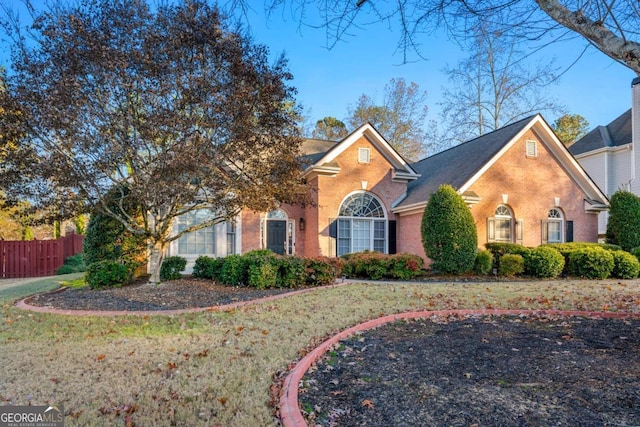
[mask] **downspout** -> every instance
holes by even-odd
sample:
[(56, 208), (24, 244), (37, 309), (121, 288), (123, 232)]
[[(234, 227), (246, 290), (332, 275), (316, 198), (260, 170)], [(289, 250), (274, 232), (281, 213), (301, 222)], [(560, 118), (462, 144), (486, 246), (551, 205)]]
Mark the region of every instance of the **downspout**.
[(631, 169), (631, 178), (628, 190), (632, 192), (632, 185), (636, 177), (636, 155), (638, 155), (637, 149), (635, 144), (638, 143), (640, 146), (640, 77), (637, 77), (632, 80), (632, 123), (632, 136), (631, 147), (632, 151), (631, 162), (632, 160)]

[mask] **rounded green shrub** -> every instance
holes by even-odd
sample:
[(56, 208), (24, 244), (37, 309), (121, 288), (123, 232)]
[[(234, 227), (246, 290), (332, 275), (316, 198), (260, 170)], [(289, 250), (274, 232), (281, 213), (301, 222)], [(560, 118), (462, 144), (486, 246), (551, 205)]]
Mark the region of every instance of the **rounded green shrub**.
[(85, 279), (90, 288), (94, 289), (106, 287), (119, 287), (126, 283), (130, 280), (130, 270), (125, 264), (105, 260), (92, 263), (88, 266)]
[(610, 205), (606, 236), (607, 242), (619, 245), (624, 250), (629, 251), (633, 248), (640, 246), (640, 198), (631, 192), (619, 190), (614, 193), (610, 200)]
[(420, 272), (425, 261), (420, 256), (412, 254), (402, 253), (400, 254), (396, 254), (389, 256), (388, 264), (389, 268), (388, 275), (392, 278), (400, 280), (408, 280), (413, 278), (420, 273)]
[(614, 258), (611, 252), (600, 247), (595, 246), (593, 247), (587, 247), (578, 249), (570, 253), (570, 261), (574, 270), (576, 275), (591, 279), (604, 279), (610, 277), (614, 267)]
[(422, 240), (426, 255), (432, 260), (431, 268), (435, 271), (445, 273), (462, 274), (473, 270), (477, 249), (477, 230), (471, 212), (460, 195), (449, 185), (442, 185), (436, 192), (431, 195), (423, 215), (421, 228)]
[(539, 246), (528, 251), (524, 258), (525, 260), (525, 273), (529, 275), (544, 278), (552, 278), (557, 277), (562, 274), (565, 264), (565, 259), (559, 251), (553, 248), (544, 246)]
[(161, 266), (160, 273), (160, 281), (171, 280), (179, 280), (182, 276), (181, 272), (185, 270), (187, 262), (185, 258), (178, 256), (172, 256), (164, 259)]
[(333, 284), (338, 277), (342, 274), (342, 262), (340, 258), (317, 257), (315, 258), (307, 258), (305, 262), (306, 274), (307, 279), (306, 282), (309, 286), (321, 286)]
[(220, 274), (224, 260), (223, 258), (213, 258), (206, 256), (199, 256), (196, 260), (193, 269), (192, 273), (193, 277), (206, 279), (212, 279), (219, 280)]
[(292, 288), (304, 285), (306, 280), (305, 261), (303, 258), (295, 257), (281, 257), (279, 261), (278, 280), (276, 287)]
[(489, 274), (492, 270), (493, 264), (493, 256), (491, 252), (487, 250), (480, 250), (477, 252), (476, 259), (474, 265), (474, 273), (481, 275), (485, 275)]
[(245, 285), (247, 275), (244, 261), (242, 256), (237, 254), (233, 254), (224, 258), (224, 262), (221, 268), (220, 275), (220, 279), (223, 284), (233, 286)]
[(274, 262), (266, 258), (261, 261), (251, 264), (248, 271), (248, 285), (257, 289), (262, 289), (275, 288), (278, 280), (278, 268), (275, 261)]
[(633, 255), (640, 261), (640, 247), (635, 247), (637, 248), (634, 248), (629, 252)]
[(640, 271), (640, 261), (632, 254), (622, 250), (620, 250), (611, 252), (614, 258), (614, 267), (611, 275), (616, 278), (627, 279), (633, 279), (637, 278)]
[(512, 277), (516, 275), (524, 272), (524, 259), (521, 255), (515, 254), (505, 254), (500, 257), (499, 264), (499, 275), (506, 277)]

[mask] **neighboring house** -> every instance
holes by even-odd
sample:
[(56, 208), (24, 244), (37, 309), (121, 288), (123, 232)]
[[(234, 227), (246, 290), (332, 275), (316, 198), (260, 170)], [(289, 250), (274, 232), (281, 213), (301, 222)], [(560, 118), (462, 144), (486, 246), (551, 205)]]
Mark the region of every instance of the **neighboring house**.
[[(606, 126), (598, 126), (571, 146), (569, 150), (597, 184), (609, 197), (619, 190), (625, 190), (640, 195), (640, 162), (638, 149), (633, 148), (640, 145), (640, 77), (632, 80), (632, 107)], [(599, 218), (599, 236), (605, 238), (608, 216), (608, 212), (603, 212)]]
[[(314, 203), (306, 205), (284, 205), (270, 212), (243, 211), (235, 222), (223, 224), (185, 236), (172, 245), (170, 252), (193, 259), (198, 255), (221, 256), (268, 247), (278, 253), (306, 256), (339, 256), (347, 253), (368, 250), (390, 253), (407, 252), (425, 256), (420, 231), (423, 211), (430, 196), (442, 184), (450, 184), (460, 193), (470, 208), (477, 226), (479, 247), (490, 241), (521, 243), (528, 246), (536, 246), (544, 242), (597, 241), (597, 214), (608, 208), (608, 200), (563, 145), (540, 115), (535, 115), (413, 164), (408, 164), (370, 124), (364, 125), (339, 142), (308, 140), (302, 146), (305, 164), (302, 174), (309, 187)], [(184, 220), (183, 227), (198, 219), (196, 214)]]

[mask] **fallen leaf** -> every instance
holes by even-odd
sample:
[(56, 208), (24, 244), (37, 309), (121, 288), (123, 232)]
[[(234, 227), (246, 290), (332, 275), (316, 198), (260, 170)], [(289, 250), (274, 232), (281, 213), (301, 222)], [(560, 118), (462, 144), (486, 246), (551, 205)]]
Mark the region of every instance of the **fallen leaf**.
[(262, 335), (268, 335), (269, 333), (270, 332), (266, 330), (262, 330)]
[(225, 406), (228, 400), (226, 397), (224, 397), (216, 399), (219, 401), (221, 405)]
[(177, 364), (173, 362), (168, 362), (167, 365), (170, 370), (175, 369), (177, 368)]
[(362, 407), (366, 407), (370, 409), (372, 409), (375, 407), (374, 403), (370, 400), (368, 399), (366, 399), (362, 401), (361, 404)]
[(103, 354), (101, 354), (97, 356), (96, 360), (100, 362), (102, 362), (105, 358), (106, 356)]

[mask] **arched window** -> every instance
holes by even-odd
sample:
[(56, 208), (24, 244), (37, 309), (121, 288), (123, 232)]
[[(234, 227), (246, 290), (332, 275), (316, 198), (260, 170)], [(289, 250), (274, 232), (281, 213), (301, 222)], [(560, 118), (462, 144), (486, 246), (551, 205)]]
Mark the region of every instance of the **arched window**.
[(511, 209), (505, 205), (499, 205), (495, 210), (493, 218), (489, 218), (488, 229), (489, 238), (487, 239), (491, 242), (513, 242), (513, 215)]
[(559, 243), (563, 242), (564, 217), (560, 209), (553, 208), (548, 211), (548, 217), (542, 224), (542, 243)]
[(342, 203), (339, 210), (337, 237), (337, 255), (340, 256), (349, 253), (370, 250), (385, 253), (387, 246), (387, 222), (384, 208), (378, 199), (370, 193), (360, 192), (349, 195)]

